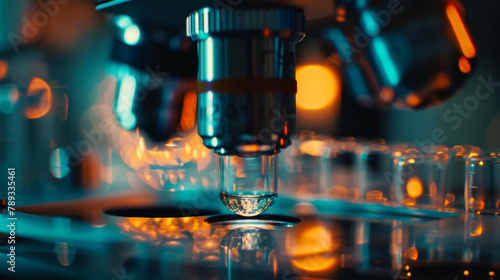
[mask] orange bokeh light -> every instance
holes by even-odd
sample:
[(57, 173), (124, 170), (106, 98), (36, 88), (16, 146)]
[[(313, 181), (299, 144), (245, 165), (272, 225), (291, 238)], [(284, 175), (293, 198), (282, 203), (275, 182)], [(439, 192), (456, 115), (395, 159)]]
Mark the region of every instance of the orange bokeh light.
[(415, 94), (411, 93), (406, 98), (406, 102), (409, 106), (413, 107), (418, 106), (421, 102), (419, 97)]
[(416, 248), (415, 247), (411, 247), (406, 250), (405, 251), (403, 255), (404, 257), (409, 258), (413, 260), (417, 260), (418, 258), (418, 252)]
[(322, 109), (327, 107), (340, 99), (340, 80), (339, 75), (330, 68), (322, 65), (306, 65), (297, 67), (296, 76), (298, 89), (296, 102), (298, 107), (303, 109), (312, 110)]
[(465, 26), (455, 5), (453, 4), (448, 4), (446, 8), (446, 13), (450, 22), (450, 23), (459, 43), (461, 49), (464, 56), (468, 58), (472, 58), (475, 56), (476, 52), (475, 48), (470, 38)]
[(196, 119), (197, 101), (197, 96), (196, 92), (192, 91), (187, 93), (186, 94), (183, 99), (182, 112), (181, 117), (180, 126), (182, 130), (187, 130), (193, 128), (195, 124)]
[(416, 198), (422, 195), (423, 189), (423, 187), (421, 181), (416, 177), (411, 177), (408, 182), (407, 185), (407, 191), (408, 195), (412, 198)]
[(293, 258), (291, 262), (293, 266), (304, 271), (315, 272), (325, 271), (331, 269), (338, 264), (338, 257), (331, 254), (339, 248), (339, 244), (334, 242), (333, 233), (322, 224), (318, 224), (311, 227), (303, 228), (297, 232), (296, 242), (289, 251), (289, 255)]
[(321, 156), (323, 152), (323, 148), (324, 142), (319, 140), (310, 140), (306, 142), (305, 142), (300, 145), (300, 148), (301, 152), (312, 156)]
[(38, 99), (36, 103), (27, 105), (25, 109), (25, 113), (26, 117), (30, 119), (34, 119), (42, 117), (50, 111), (52, 95), (50, 88), (46, 82), (39, 78), (33, 78), (30, 83), (27, 90), (27, 96), (37, 97)]
[(2, 60), (0, 60), (0, 80), (4, 79), (6, 76), (8, 72), (8, 65), (6, 61)]
[(468, 59), (463, 56), (461, 56), (458, 61), (459, 69), (464, 73), (469, 73), (471, 70), (471, 66), (468, 60)]

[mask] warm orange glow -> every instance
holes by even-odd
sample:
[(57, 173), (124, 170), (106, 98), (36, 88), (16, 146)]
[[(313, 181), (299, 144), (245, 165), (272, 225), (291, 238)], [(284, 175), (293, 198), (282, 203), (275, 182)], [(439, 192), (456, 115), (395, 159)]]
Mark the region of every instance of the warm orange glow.
[(470, 275), (469, 274), (469, 271), (468, 270), (464, 270), (463, 274), (466, 276)]
[(405, 268), (405, 270), (409, 270), (410, 269), (409, 265), (406, 265)]
[(394, 97), (394, 90), (392, 88), (388, 87), (383, 87), (381, 91), (380, 92), (380, 98), (385, 102), (391, 102)]
[(118, 220), (117, 224), (125, 233), (135, 239), (152, 242), (156, 244), (167, 245), (172, 245), (177, 244), (171, 241), (187, 239), (189, 236), (185, 233), (190, 233), (195, 241), (205, 247), (193, 249), (194, 253), (208, 250), (215, 251), (214, 254), (218, 253), (218, 245), (222, 236), (220, 231), (211, 229), (209, 224), (204, 221), (205, 217), (192, 217), (170, 218), (138, 218), (130, 217)]
[(471, 151), (471, 156), (478, 156), (479, 154), (480, 152), (481, 154), (481, 148), (477, 147), (473, 147), (469, 150)]
[(455, 198), (454, 194), (449, 193), (445, 195), (445, 199), (444, 206), (448, 206), (453, 203), (454, 203), (455, 199)]
[(368, 192), (366, 196), (369, 201), (369, 198), (374, 199), (379, 199), (383, 197), (383, 193), (381, 191), (377, 191), (376, 190)]
[(421, 102), (419, 97), (415, 94), (411, 93), (406, 98), (406, 102), (409, 106), (413, 107), (418, 106)]
[(485, 163), (482, 161), (480, 161), (479, 164), (481, 166)]
[(409, 258), (415, 261), (416, 260), (418, 259), (418, 252), (416, 248), (414, 247), (412, 247), (404, 251), (404, 257)]
[(311, 272), (324, 271), (330, 269), (335, 266), (336, 262), (337, 264), (337, 259), (333, 257), (327, 257), (319, 255), (320, 256), (316, 256), (302, 259), (295, 259), (291, 261), (292, 265), (302, 270)]
[[(476, 200), (471, 200), (472, 206), (475, 209), (482, 210), (484, 207), (484, 202), (480, 199)], [(472, 196), (471, 199), (473, 199)]]
[(192, 91), (187, 93), (186, 94), (183, 99), (182, 112), (181, 117), (180, 126), (182, 130), (187, 130), (193, 128), (195, 124), (196, 119), (197, 101), (197, 96), (196, 92)]
[(347, 188), (341, 185), (335, 185), (329, 189), (328, 193), (333, 197), (340, 198), (344, 198), (344, 200), (347, 196), (347, 192), (348, 194)]
[(346, 9), (343, 7), (341, 6), (337, 8), (337, 15), (341, 15), (342, 16), (346, 15)]
[(464, 147), (460, 145), (457, 145), (453, 147), (452, 150), (453, 151), (456, 153), (456, 156), (462, 156), (466, 151), (465, 147)]
[(479, 225), (478, 228), (477, 226), (473, 232), (471, 232), (471, 236), (481, 236), (483, 231), (483, 229), (482, 225)]
[(255, 152), (259, 151), (259, 145), (253, 144), (247, 144), (245, 145), (241, 145), (239, 148), (240, 151), (245, 152)]
[(407, 191), (408, 195), (412, 198), (416, 198), (422, 195), (423, 189), (423, 187), (421, 181), (416, 177), (411, 177), (408, 182), (407, 185)]
[(8, 72), (8, 65), (6, 61), (2, 60), (0, 60), (0, 80), (4, 79), (6, 76)]
[(381, 203), (385, 204), (386, 200), (387, 199), (383, 197), (383, 193), (380, 191), (375, 190), (368, 192), (366, 195), (366, 200), (369, 202)]
[(457, 9), (454, 4), (449, 4), (446, 8), (446, 13), (456, 36), (462, 51), (465, 57), (469, 58), (473, 58), (475, 56), (476, 52), (475, 48), (471, 40), (464, 24)]
[(450, 82), (448, 75), (443, 72), (440, 72), (435, 76), (434, 83), (437, 88), (444, 88), (448, 86), (449, 86)]
[[(152, 168), (152, 166), (173, 167), (181, 167), (190, 162), (196, 164), (198, 172), (206, 169), (210, 164), (213, 157), (209, 150), (203, 144), (201, 137), (199, 137), (197, 133), (194, 129), (182, 137), (172, 138), (164, 147), (155, 147), (151, 149), (147, 149), (145, 145), (145, 139), (141, 137), (139, 133), (135, 133), (125, 130), (120, 131), (119, 142), (119, 153), (125, 163), (130, 167), (136, 171), (137, 177), (149, 186), (158, 190), (164, 190), (166, 182), (181, 187), (183, 181), (186, 176), (183, 169), (162, 169)], [(208, 182), (203, 184), (204, 187), (208, 187)], [(179, 188), (170, 188), (174, 191)], [(190, 180), (188, 176), (186, 180)]]
[(324, 271), (333, 268), (338, 262), (338, 258), (331, 255), (332, 252), (338, 249), (338, 245), (333, 242), (332, 232), (327, 229), (324, 225), (319, 224), (312, 227), (303, 227), (299, 229), (294, 246), (290, 248), (289, 255), (293, 258), (291, 262), (293, 266), (304, 271), (313, 272)]
[(469, 73), (471, 70), (471, 66), (468, 60), (468, 59), (463, 56), (461, 56), (458, 61), (459, 69), (464, 73)]
[(336, 11), (336, 20), (340, 22), (344, 22), (346, 20), (345, 15), (346, 15), (346, 11), (344, 7), (340, 6), (342, 7), (338, 7)]
[(323, 143), (325, 142), (318, 140), (311, 140), (306, 142), (305, 142), (300, 145), (300, 149), (302, 153), (314, 156), (321, 156), (323, 151)]
[(267, 38), (271, 36), (271, 30), (269, 28), (265, 28), (263, 31), (264, 37), (265, 37)]
[(431, 196), (435, 196), (437, 192), (437, 184), (435, 182), (431, 182), (433, 183), (430, 183), (429, 188), (429, 192)]
[(415, 163), (415, 159), (410, 159), (409, 158), (408, 163), (413, 164)]
[(340, 98), (340, 80), (339, 75), (330, 68), (322, 65), (307, 65), (303, 66), (297, 67), (296, 76), (298, 89), (296, 99), (297, 107), (304, 109), (311, 110), (322, 109), (327, 107), (331, 104), (338, 101)]
[(492, 271), (490, 271), (489, 274), (489, 276), (495, 276), (495, 273)]
[(50, 110), (52, 94), (50, 88), (46, 82), (41, 79), (37, 78), (33, 78), (30, 83), (27, 90), (27, 96), (32, 96), (38, 98), (37, 102), (34, 102), (34, 104), (28, 104), (25, 108), (25, 113), (26, 117), (30, 119), (34, 119), (42, 117)]
[(82, 157), (81, 165), (80, 170), (81, 168), (81, 176), (80, 181), (82, 186), (87, 189), (96, 189), (101, 185), (102, 181), (102, 174), (104, 170), (103, 165), (102, 158), (98, 152), (92, 151), (87, 155)]
[(340, 22), (343, 22), (347, 19), (343, 16), (338, 16), (337, 15), (336, 20)]

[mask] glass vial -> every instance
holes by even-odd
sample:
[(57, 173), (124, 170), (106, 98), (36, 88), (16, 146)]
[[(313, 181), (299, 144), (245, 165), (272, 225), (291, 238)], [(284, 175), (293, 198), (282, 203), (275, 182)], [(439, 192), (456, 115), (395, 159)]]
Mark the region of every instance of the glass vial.
[(219, 155), (220, 181), (220, 196), (221, 200), (229, 210), (243, 216), (255, 216), (261, 213), (274, 204), (277, 198), (277, 159), (275, 154), (271, 155), (260, 155), (252, 157), (242, 157), (231, 155)]
[(500, 161), (497, 154), (493, 154), (485, 156), (478, 156), (476, 155), (470, 156), (466, 162), (466, 170), (465, 201), (466, 211), (477, 214), (500, 215)]

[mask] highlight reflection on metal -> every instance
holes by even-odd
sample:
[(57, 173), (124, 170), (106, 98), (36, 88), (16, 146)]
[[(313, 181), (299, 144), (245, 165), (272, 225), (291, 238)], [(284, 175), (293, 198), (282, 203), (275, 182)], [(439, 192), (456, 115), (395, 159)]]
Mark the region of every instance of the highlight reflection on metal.
[(392, 5), (390, 1), (372, 1), (359, 0), (355, 1), (337, 1), (338, 8), (345, 12), (343, 16), (337, 19), (337, 26), (324, 32), (324, 37), (338, 53), (342, 61), (347, 83), (361, 105), (384, 107), (393, 104), (401, 107), (420, 108), (439, 104), (453, 95), (462, 86), (465, 76), (472, 70), (469, 60), (475, 57), (476, 51), (459, 11), (463, 9), (458, 1), (437, 1), (431, 0), (403, 3)]
[[(295, 43), (301, 40), (304, 35), (304, 17), (301, 11), (288, 8), (241, 8), (220, 10), (216, 8), (207, 7), (191, 13), (186, 22), (188, 36), (198, 42), (199, 67), (198, 76), (198, 101), (199, 133), (205, 145), (220, 154), (237, 154), (246, 155), (251, 154), (274, 153), (288, 146), (295, 129)], [(247, 145), (253, 145), (256, 149), (246, 150)]]

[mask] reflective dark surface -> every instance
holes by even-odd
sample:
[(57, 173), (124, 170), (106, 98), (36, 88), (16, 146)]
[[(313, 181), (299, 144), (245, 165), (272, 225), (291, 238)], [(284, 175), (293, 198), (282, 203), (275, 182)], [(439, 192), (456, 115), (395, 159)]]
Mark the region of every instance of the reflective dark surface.
[[(162, 207), (158, 208), (150, 205), (145, 208), (127, 207), (112, 198), (101, 204), (113, 209), (122, 209), (104, 213), (97, 206), (93, 215), (69, 215), (68, 208), (75, 209), (88, 207), (89, 203), (60, 203), (26, 206), (20, 210), (36, 214), (18, 213), (18, 222), (16, 252), (16, 274), (1, 270), (3, 279), (131, 279), (494, 279), (499, 274), (500, 242), (497, 237), (500, 232), (500, 220), (490, 216), (461, 215), (440, 219), (433, 219), (423, 216), (416, 217), (377, 214), (353, 210), (337, 215), (319, 211), (307, 203), (296, 204), (287, 199), (279, 200), (271, 215), (262, 215), (267, 219), (260, 221), (258, 215), (247, 222), (231, 222), (231, 215), (221, 217), (225, 222), (205, 210), (188, 207), (192, 192), (173, 203), (163, 199)], [(300, 218), (300, 222), (281, 226), (268, 222), (281, 219), (281, 212)], [(9, 247), (4, 243), (7, 231), (2, 229), (1, 259), (5, 262)], [(210, 215), (212, 223), (206, 223), (206, 215)], [(290, 217), (285, 220), (299, 221)], [(137, 199), (142, 194), (133, 194)], [(196, 215), (183, 216), (178, 213)]]

